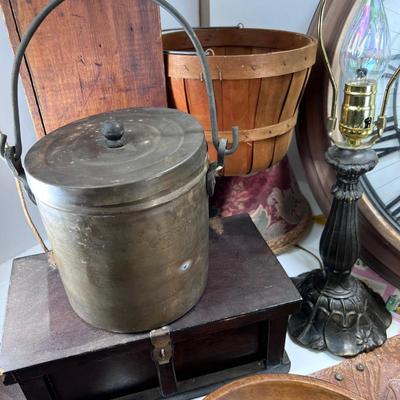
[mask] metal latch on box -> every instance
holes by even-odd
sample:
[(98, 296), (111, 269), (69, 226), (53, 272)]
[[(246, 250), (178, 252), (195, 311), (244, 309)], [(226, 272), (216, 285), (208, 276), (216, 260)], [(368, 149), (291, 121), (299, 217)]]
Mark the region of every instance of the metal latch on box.
[(153, 330), (150, 333), (150, 339), (153, 346), (153, 352), (152, 350), (153, 360), (156, 361), (159, 365), (167, 364), (171, 361), (173, 350), (172, 352), (172, 347), (170, 335), (170, 328), (166, 326), (159, 329)]
[(150, 339), (153, 347), (152, 352), (152, 357), (156, 365), (161, 395), (166, 396), (177, 393), (178, 389), (173, 358), (173, 349), (169, 327), (167, 326), (154, 330), (150, 331)]

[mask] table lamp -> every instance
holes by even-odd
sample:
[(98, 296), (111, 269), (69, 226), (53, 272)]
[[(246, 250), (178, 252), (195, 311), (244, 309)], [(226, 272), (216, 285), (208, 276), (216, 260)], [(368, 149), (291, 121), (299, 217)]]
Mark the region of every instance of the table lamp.
[(361, 198), (363, 191), (359, 178), (377, 165), (378, 158), (371, 146), (383, 136), (386, 121), (385, 114), (389, 93), (400, 72), (399, 66), (386, 85), (380, 115), (375, 119), (378, 81), (383, 74), (390, 59), (390, 33), (382, 0), (362, 0), (343, 43), (340, 55), (340, 63), (344, 85), (339, 125), (337, 130), (337, 105), (339, 101), (338, 88), (325, 48), (323, 34), (324, 12), (326, 0), (320, 0), (318, 29), (319, 45), (332, 88), (332, 102), (327, 123), (327, 130), (333, 145), (326, 151), (326, 160), (336, 171), (337, 180), (332, 188), (333, 202), (320, 242), (320, 253), (324, 268), (303, 274), (293, 279), (304, 300), (300, 313), (292, 316), (289, 322), (289, 333), (297, 343), (315, 350), (327, 350), (336, 355), (351, 356), (372, 350), (386, 342), (386, 330), (391, 322), (391, 315), (386, 309), (383, 299), (363, 283), (351, 275), (351, 271), (360, 254), (357, 201)]

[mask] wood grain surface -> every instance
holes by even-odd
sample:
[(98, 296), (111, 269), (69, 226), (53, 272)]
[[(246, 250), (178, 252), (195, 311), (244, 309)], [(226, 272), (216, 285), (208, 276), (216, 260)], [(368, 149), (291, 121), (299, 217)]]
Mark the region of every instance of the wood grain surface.
[[(44, 22), (35, 35), (27, 50), (26, 63), (22, 72), (23, 81), (38, 138), (59, 127), (78, 119), (101, 112), (136, 106), (166, 106), (166, 94), (161, 39), (160, 17), (158, 7), (150, 0), (67, 0), (52, 12)], [(47, 2), (47, 0), (0, 0), (12, 44), (15, 49), (32, 19)]]
[(344, 389), (316, 379), (295, 375), (283, 375), (275, 374), (273, 375), (262, 375), (250, 376), (226, 385), (207, 396), (205, 400), (273, 400), (277, 399), (288, 400), (363, 400), (360, 397)]

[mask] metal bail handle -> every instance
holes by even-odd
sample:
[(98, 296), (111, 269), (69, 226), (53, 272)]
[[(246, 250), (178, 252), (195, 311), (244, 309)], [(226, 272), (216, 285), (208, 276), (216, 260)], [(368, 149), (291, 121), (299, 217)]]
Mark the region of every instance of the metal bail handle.
[[(6, 160), (12, 172), (23, 184), (30, 198), (34, 201), (34, 197), (27, 183), (26, 176), (21, 160), (22, 148), (18, 99), (18, 83), (20, 67), (26, 49), (36, 31), (47, 16), (65, 0), (52, 0), (42, 9), (29, 26), (17, 49), (12, 71), (12, 88), (11, 86), (14, 126), (15, 146), (8, 145), (6, 135), (0, 132), (0, 156)], [(165, 0), (152, 0), (175, 18), (180, 23), (190, 39), (200, 60), (202, 66), (208, 98), (210, 113), (212, 136), (213, 144), (219, 155), (219, 163), (223, 164), (224, 157), (234, 153), (238, 147), (239, 141), (239, 134), (237, 126), (232, 128), (232, 145), (228, 148), (226, 144), (226, 139), (220, 140), (219, 138), (215, 98), (212, 80), (205, 53), (197, 36), (191, 26), (179, 12)], [(221, 150), (221, 144), (225, 147)]]

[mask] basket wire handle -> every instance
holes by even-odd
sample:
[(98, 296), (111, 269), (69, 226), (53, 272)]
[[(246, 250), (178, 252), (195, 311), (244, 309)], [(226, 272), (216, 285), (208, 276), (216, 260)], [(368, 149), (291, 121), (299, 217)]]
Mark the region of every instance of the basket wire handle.
[[(26, 176), (21, 160), (22, 150), (20, 120), (18, 97), (18, 83), (20, 67), (26, 49), (36, 31), (47, 16), (65, 0), (52, 0), (42, 9), (30, 24), (17, 49), (12, 71), (11, 86), (15, 143), (13, 146), (8, 145), (6, 135), (0, 132), (0, 155), (5, 159), (16, 178), (23, 184), (26, 191), (33, 202), (36, 201), (27, 183)], [(209, 105), (213, 144), (217, 151), (221, 163), (226, 155), (233, 154), (237, 149), (239, 142), (239, 136), (238, 127), (232, 127), (232, 144), (228, 148), (226, 140), (220, 140), (219, 136), (215, 98), (212, 79), (205, 53), (197, 36), (191, 26), (179, 12), (165, 0), (152, 0), (178, 20), (189, 37), (193, 45), (200, 60), (204, 76)]]
[(217, 114), (215, 102), (215, 98), (212, 79), (207, 60), (206, 55), (196, 34), (190, 25), (186, 20), (174, 7), (164, 0), (152, 0), (167, 11), (179, 21), (192, 42), (201, 63), (205, 81), (209, 104), (213, 145), (218, 152), (219, 158), (223, 158), (224, 156), (233, 154), (237, 150), (239, 143), (239, 131), (238, 127), (232, 127), (232, 144), (230, 148), (225, 147), (224, 145), (223, 154), (221, 149), (218, 129)]

